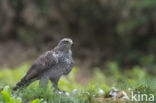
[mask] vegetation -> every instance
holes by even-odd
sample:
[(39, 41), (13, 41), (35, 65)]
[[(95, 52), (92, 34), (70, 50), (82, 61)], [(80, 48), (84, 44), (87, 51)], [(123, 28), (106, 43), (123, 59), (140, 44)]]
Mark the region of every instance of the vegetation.
[[(51, 87), (51, 83), (49, 83), (48, 88), (39, 88), (38, 81), (32, 84), (27, 88), (22, 88), (16, 91), (12, 91), (11, 88), (23, 77), (30, 65), (27, 63), (16, 68), (0, 68), (0, 103), (75, 103), (94, 103), (98, 102), (115, 103), (120, 103), (122, 102), (129, 103), (133, 102), (128, 99), (123, 98), (123, 96), (118, 96), (119, 94), (131, 96), (131, 91), (140, 94), (152, 94), (156, 97), (156, 45), (155, 47), (156, 41), (156, 0), (63, 0), (0, 0), (0, 65), (4, 67), (10, 64), (16, 65), (28, 60), (32, 60), (45, 49), (48, 50), (52, 48), (62, 37), (71, 37), (76, 45), (73, 49), (72, 47), (74, 59), (85, 68), (89, 69), (93, 74), (87, 86), (78, 83), (75, 78), (76, 72), (82, 69), (77, 67), (74, 67), (71, 73), (66, 77), (62, 77), (59, 83), (59, 88), (68, 92), (64, 94), (55, 93)], [(146, 103), (145, 98), (142, 102)], [(22, 61), (19, 63), (14, 61)], [(84, 79), (82, 77), (77, 79)]]
[[(72, 71), (69, 75), (68, 77), (62, 77), (60, 81), (59, 82), (59, 88), (68, 92), (68, 93), (64, 94), (54, 93), (51, 87), (50, 82), (48, 88), (39, 88), (38, 83), (38, 81), (32, 84), (27, 88), (21, 88), (20, 90), (14, 91), (11, 90), (11, 87), (13, 87), (17, 81), (21, 79), (26, 72), (26, 71), (29, 66), (28, 64), (25, 64), (15, 69), (4, 69), (0, 70), (0, 88), (5, 88), (1, 91), (0, 98), (0, 103), (90, 103), (103, 102), (110, 103), (114, 102), (115, 103), (119, 102), (120, 103), (121, 101), (119, 97), (114, 101), (112, 97), (109, 96), (112, 89), (112, 87), (114, 87), (126, 92), (129, 96), (130, 95), (128, 89), (132, 88), (130, 89), (136, 92), (138, 91), (145, 94), (152, 94), (156, 96), (156, 79), (148, 74), (145, 70), (145, 69), (138, 66), (135, 66), (133, 70), (128, 70), (120, 71), (119, 68), (116, 63), (112, 62), (108, 64), (108, 70), (103, 73), (98, 69), (96, 68), (93, 73), (94, 75), (88, 85), (84, 86), (81, 85), (75, 81), (75, 76), (76, 72), (80, 69), (74, 67)], [(126, 100), (125, 100), (121, 102), (131, 103), (130, 101)], [(103, 91), (102, 93), (99, 91)], [(109, 71), (109, 76), (108, 74)]]

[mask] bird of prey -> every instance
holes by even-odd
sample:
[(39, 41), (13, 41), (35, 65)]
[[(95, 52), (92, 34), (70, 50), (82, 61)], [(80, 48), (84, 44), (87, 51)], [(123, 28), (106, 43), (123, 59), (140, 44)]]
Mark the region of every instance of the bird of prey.
[(54, 89), (60, 91), (58, 87), (58, 82), (61, 76), (63, 75), (67, 75), (72, 69), (74, 62), (72, 58), (72, 53), (71, 48), (73, 44), (73, 41), (69, 38), (63, 38), (54, 49), (48, 51), (44, 53), (40, 56), (38, 58), (32, 65), (26, 74), (16, 85), (13, 89), (14, 90), (16, 90), (21, 87), (25, 87), (27, 86), (36, 80), (40, 80), (39, 84), (41, 88), (42, 87), (46, 86), (48, 84), (48, 80), (50, 80), (52, 82)]

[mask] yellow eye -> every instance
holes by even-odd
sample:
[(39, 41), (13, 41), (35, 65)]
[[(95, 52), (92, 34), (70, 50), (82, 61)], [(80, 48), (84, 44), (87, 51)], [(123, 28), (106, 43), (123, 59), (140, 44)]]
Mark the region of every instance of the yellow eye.
[(68, 44), (68, 41), (64, 41), (65, 44)]

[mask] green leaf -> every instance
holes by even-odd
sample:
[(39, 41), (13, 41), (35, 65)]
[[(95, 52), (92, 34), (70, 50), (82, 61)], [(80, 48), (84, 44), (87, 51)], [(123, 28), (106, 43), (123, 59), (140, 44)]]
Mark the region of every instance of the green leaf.
[(38, 99), (36, 99), (31, 102), (32, 103), (36, 103), (40, 100)]

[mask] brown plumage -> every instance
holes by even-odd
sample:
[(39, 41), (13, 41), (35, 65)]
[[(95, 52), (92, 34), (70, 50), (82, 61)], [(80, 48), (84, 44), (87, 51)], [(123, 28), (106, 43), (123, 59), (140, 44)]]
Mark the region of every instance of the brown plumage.
[(40, 56), (39, 57), (30, 68), (26, 74), (16, 85), (17, 86), (12, 89), (15, 90), (16, 90), (21, 87), (25, 87), (32, 83), (32, 82), (36, 80), (40, 80), (40, 86), (42, 87), (47, 85), (48, 84), (48, 80), (51, 80), (55, 89), (59, 90), (58, 85), (58, 83), (60, 76), (65, 75), (67, 75), (71, 70), (73, 66), (73, 62), (72, 55), (71, 47), (73, 43), (71, 39), (67, 38), (63, 38), (55, 48), (51, 50), (46, 52)]

